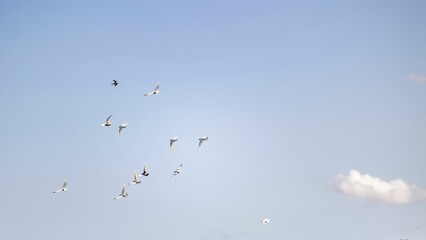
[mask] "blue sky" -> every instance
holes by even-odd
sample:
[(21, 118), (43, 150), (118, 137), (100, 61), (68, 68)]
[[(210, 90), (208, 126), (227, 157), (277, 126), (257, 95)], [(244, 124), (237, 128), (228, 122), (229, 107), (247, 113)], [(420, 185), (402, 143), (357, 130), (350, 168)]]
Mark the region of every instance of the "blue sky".
[[(423, 200), (400, 204), (378, 200), (374, 194), (364, 198), (335, 189), (336, 176), (347, 176), (353, 169), (388, 182), (397, 178), (426, 190), (425, 164), (426, 150), (426, 73), (426, 2), (420, 1), (154, 1), (0, 1), (0, 101), (2, 132), (0, 136), (0, 185), (4, 195), (0, 200), (0, 239), (111, 239), (136, 237), (155, 239), (346, 239), (423, 239), (426, 235), (426, 206)], [(129, 198), (113, 201), (123, 184), (131, 181), (133, 172), (141, 170), (147, 162), (152, 173), (138, 186), (129, 186)], [(64, 178), (68, 179), (69, 191), (59, 194), (51, 194), (61, 185)], [(143, 93), (151, 91), (159, 81), (161, 94), (144, 98)], [(172, 153), (168, 148), (168, 140), (177, 135), (181, 136)], [(196, 151), (197, 138), (209, 133), (209, 140)], [(181, 162), (184, 171), (171, 182), (170, 175)], [(111, 113), (113, 125), (104, 129), (101, 124)], [(131, 122), (120, 138), (117, 125)], [(260, 220), (267, 217), (273, 220), (264, 227)], [(114, 78), (121, 82), (116, 88), (109, 85)]]

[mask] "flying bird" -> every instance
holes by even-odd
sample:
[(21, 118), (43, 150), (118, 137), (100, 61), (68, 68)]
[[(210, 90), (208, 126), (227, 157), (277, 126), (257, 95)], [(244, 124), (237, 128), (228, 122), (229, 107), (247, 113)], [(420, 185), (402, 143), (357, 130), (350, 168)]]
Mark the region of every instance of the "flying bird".
[(111, 85), (117, 86), (118, 85), (118, 81), (117, 80), (113, 80), (113, 83)]
[(170, 150), (173, 150), (174, 143), (178, 141), (178, 136), (176, 136), (171, 139), (170, 140)]
[(263, 225), (265, 225), (269, 223), (270, 223), (271, 219), (266, 218), (261, 221)]
[(158, 82), (157, 85), (155, 89), (153, 89), (155, 90), (149, 93), (145, 93), (144, 96), (146, 96), (155, 95), (160, 93), (160, 85)]
[(112, 122), (110, 120), (112, 116), (111, 114), (106, 120), (106, 122), (101, 125), (104, 126), (108, 127), (112, 125)]
[(67, 190), (67, 181), (65, 178), (63, 185), (63, 187), (53, 192), (54, 193), (63, 192)]
[(208, 140), (208, 138), (207, 134), (202, 137), (200, 138), (199, 139), (198, 147), (196, 148), (200, 148), (203, 142)]
[(175, 178), (174, 177), (182, 172), (182, 168), (183, 164), (180, 164), (178, 168), (174, 171), (172, 176), (171, 177), (171, 178)]
[(119, 135), (123, 134), (122, 133), (122, 130), (127, 127), (127, 125), (130, 123), (123, 123), (125, 124), (121, 124), (119, 127)]
[(140, 184), (141, 182), (138, 177), (138, 175), (135, 171), (134, 174), (134, 178), (132, 182), (130, 183), (127, 184), (129, 185)]
[(120, 195), (114, 198), (114, 200), (116, 200), (121, 198), (125, 198), (129, 195), (128, 194), (126, 191), (125, 186), (123, 183), (122, 191)]
[(147, 167), (147, 164), (145, 164), (144, 167), (143, 172), (137, 176), (148, 176), (149, 174)]

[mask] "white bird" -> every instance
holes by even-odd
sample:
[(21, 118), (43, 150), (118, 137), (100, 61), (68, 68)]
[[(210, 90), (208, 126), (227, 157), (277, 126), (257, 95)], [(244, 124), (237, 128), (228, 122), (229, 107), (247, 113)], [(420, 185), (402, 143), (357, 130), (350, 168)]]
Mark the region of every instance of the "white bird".
[(155, 95), (160, 93), (160, 85), (158, 82), (157, 85), (155, 89), (153, 89), (155, 90), (149, 93), (145, 93), (144, 96), (146, 96)]
[(170, 150), (173, 150), (174, 143), (178, 141), (178, 136), (176, 136), (171, 139), (170, 140)]
[(65, 178), (63, 185), (63, 187), (53, 192), (54, 193), (63, 192), (67, 190), (67, 181)]
[(200, 138), (199, 139), (198, 147), (196, 148), (200, 148), (203, 142), (208, 140), (208, 135), (207, 134), (202, 137)]
[(266, 218), (261, 221), (263, 225), (269, 224), (268, 223), (272, 220), (270, 219)]
[(138, 175), (135, 171), (134, 174), (134, 178), (132, 182), (130, 183), (127, 184), (129, 185), (140, 184), (141, 182), (138, 177)]
[(149, 174), (147, 167), (147, 164), (145, 164), (144, 167), (143, 172), (137, 176), (148, 176)]
[(183, 164), (180, 164), (176, 170), (174, 171), (172, 176), (171, 177), (171, 178), (175, 178), (174, 177), (182, 172), (182, 168)]
[(123, 134), (122, 133), (122, 130), (127, 127), (127, 125), (130, 123), (123, 123), (125, 124), (121, 124), (119, 127), (119, 135)]
[(112, 122), (110, 120), (112, 116), (111, 114), (106, 120), (106, 122), (101, 125), (103, 126), (107, 126), (108, 127), (112, 125)]
[(114, 200), (121, 199), (119, 198), (124, 198), (128, 196), (128, 193), (126, 191), (125, 186), (123, 183), (122, 191), (120, 195), (114, 198)]

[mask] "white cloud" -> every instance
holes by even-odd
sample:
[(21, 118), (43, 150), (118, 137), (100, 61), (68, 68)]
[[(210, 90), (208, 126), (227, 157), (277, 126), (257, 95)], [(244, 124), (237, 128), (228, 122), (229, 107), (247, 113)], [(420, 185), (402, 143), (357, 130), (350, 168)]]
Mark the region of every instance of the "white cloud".
[(408, 77), (408, 79), (416, 82), (426, 83), (426, 75), (420, 74), (410, 74)]
[(356, 197), (374, 199), (390, 203), (403, 204), (422, 200), (426, 200), (426, 190), (414, 185), (409, 185), (401, 179), (397, 179), (388, 181), (381, 180), (380, 178), (371, 176), (366, 174), (362, 175), (356, 170), (351, 170), (349, 176), (341, 175), (337, 176), (335, 180), (335, 187), (340, 191), (346, 194), (351, 195)]

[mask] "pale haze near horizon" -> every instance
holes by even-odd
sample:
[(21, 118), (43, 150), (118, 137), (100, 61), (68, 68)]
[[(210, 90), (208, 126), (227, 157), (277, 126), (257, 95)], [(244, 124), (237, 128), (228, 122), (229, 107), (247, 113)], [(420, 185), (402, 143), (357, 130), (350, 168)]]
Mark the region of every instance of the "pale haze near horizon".
[[(0, 182), (3, 195), (0, 199), (0, 239), (100, 239), (137, 238), (146, 239), (376, 239), (424, 239), (426, 235), (426, 206), (424, 200), (402, 205), (344, 195), (333, 187), (334, 178), (353, 169), (385, 180), (400, 179), (425, 189), (426, 125), (426, 83), (419, 81), (426, 73), (426, 3), (422, 1), (360, 1), (351, 3), (338, 1), (213, 1), (157, 1), (153, 3), (134, 1), (1, 1), (0, 6), (0, 101), (2, 133), (0, 137)], [(151, 172), (138, 186), (128, 186), (129, 198), (114, 201), (124, 183), (131, 182), (134, 171), (141, 171), (146, 162)], [(161, 94), (144, 98), (143, 93), (152, 91), (158, 81), (161, 85)], [(61, 186), (65, 177), (68, 181), (68, 192), (52, 194)], [(209, 140), (197, 151), (198, 137), (209, 134)], [(170, 176), (181, 162), (184, 170), (171, 181)], [(113, 115), (111, 128), (100, 127), (108, 115)], [(118, 137), (118, 125), (130, 121), (122, 136)], [(179, 140), (170, 152), (169, 139), (178, 135)], [(273, 220), (264, 227), (260, 221), (265, 217)], [(118, 87), (111, 86), (112, 79), (119, 79)]]

